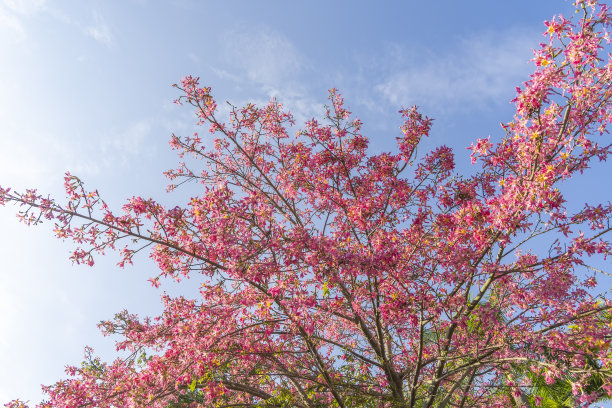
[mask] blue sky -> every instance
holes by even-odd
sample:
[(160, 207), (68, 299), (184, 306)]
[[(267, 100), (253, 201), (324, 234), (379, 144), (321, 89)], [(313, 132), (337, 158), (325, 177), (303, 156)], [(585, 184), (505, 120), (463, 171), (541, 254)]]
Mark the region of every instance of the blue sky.
[[(339, 88), (352, 111), (365, 122), (364, 133), (372, 139), (372, 151), (390, 150), (401, 121), (396, 110), (416, 104), (436, 122), (426, 147), (446, 144), (455, 147), (459, 169), (469, 170), (467, 147), (476, 138), (501, 135), (499, 123), (512, 119), (514, 88), (526, 80), (533, 66), (528, 62), (545, 29), (542, 22), (557, 13), (572, 14), (571, 2), (562, 0), (466, 1), (307, 1), (177, 1), (0, 0), (0, 186), (34, 187), (62, 198), (63, 172), (72, 171), (117, 207), (131, 195), (150, 196), (167, 203), (182, 204), (190, 197), (188, 192), (163, 193), (166, 182), (161, 173), (178, 162), (167, 143), (172, 132), (187, 135), (193, 131), (193, 112), (171, 103), (179, 94), (170, 86), (185, 75), (200, 76), (219, 101), (229, 100), (238, 105), (250, 101), (263, 103), (275, 96), (294, 112), (298, 121), (320, 116), (329, 87)], [(49, 225), (30, 229), (16, 222), (14, 208), (2, 208), (0, 216), (0, 403), (17, 397), (34, 402), (41, 400), (40, 384), (49, 384), (64, 376), (64, 365), (80, 363), (85, 345), (91, 345), (105, 360), (113, 357), (113, 339), (101, 337), (95, 323), (125, 308), (132, 312), (153, 315), (159, 312), (159, 292), (145, 282), (154, 273), (154, 266), (144, 255), (137, 259), (135, 268), (117, 269), (114, 256), (99, 260), (94, 268), (73, 266), (67, 258), (71, 245), (54, 239)], [(606, 189), (593, 189), (597, 174), (590, 181), (571, 184), (570, 192), (579, 199), (608, 200)], [(164, 286), (170, 293), (189, 293), (194, 283)]]

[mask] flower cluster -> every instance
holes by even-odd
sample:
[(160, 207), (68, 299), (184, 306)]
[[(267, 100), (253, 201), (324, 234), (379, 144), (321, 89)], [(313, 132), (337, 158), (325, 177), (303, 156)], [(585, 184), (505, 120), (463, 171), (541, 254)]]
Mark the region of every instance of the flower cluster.
[[(132, 197), (118, 214), (110, 210), (97, 191), (87, 191), (80, 180), (68, 173), (65, 184), (68, 200), (63, 206), (31, 189), (22, 194), (0, 187), (0, 205), (20, 204), (20, 216), (28, 225), (53, 220), (57, 237), (75, 241), (74, 262), (90, 264), (108, 248), (120, 251), (120, 266), (131, 263), (135, 254), (146, 249), (160, 269), (149, 281), (159, 287), (166, 278), (200, 280), (200, 298), (163, 297), (164, 312), (158, 317), (142, 319), (124, 311), (100, 326), (104, 333), (121, 336), (116, 348), (132, 352), (129, 358), (104, 364), (88, 348), (84, 364), (67, 369), (68, 378), (44, 389), (49, 399), (41, 407), (293, 406), (297, 407), (338, 406), (416, 407), (453, 406), (503, 407), (525, 398), (544, 405), (543, 397), (530, 395), (536, 384), (568, 383), (577, 406), (585, 406), (601, 396), (612, 396), (610, 299), (592, 294), (598, 286), (596, 276), (581, 276), (590, 255), (610, 255), (612, 205), (589, 205), (570, 215), (559, 187), (597, 160), (606, 160), (612, 146), (603, 139), (612, 117), (611, 63), (602, 56), (611, 17), (606, 6), (592, 1), (577, 1), (581, 20), (554, 19), (546, 23), (548, 40), (534, 53), (535, 72), (517, 93), (515, 118), (503, 125), (505, 137), (478, 140), (469, 148), (479, 171), (469, 178), (454, 173), (454, 153), (445, 145), (419, 157), (416, 148), (433, 124), (414, 107), (400, 111), (405, 119), (395, 152), (368, 154), (368, 139), (336, 90), (331, 90), (324, 120), (310, 120), (292, 137), (293, 118), (276, 100), (265, 106), (232, 107), (227, 123), (219, 120), (210, 88), (200, 86), (197, 78), (187, 77), (177, 86), (184, 94), (177, 100), (194, 106), (199, 124), (206, 125), (213, 138), (172, 136), (170, 144), (185, 161), (166, 173), (173, 189), (186, 181), (198, 181), (202, 192), (181, 207), (167, 208), (151, 199)], [(540, 251), (542, 238), (551, 244), (547, 251)], [(19, 400), (5, 406), (24, 408)]]

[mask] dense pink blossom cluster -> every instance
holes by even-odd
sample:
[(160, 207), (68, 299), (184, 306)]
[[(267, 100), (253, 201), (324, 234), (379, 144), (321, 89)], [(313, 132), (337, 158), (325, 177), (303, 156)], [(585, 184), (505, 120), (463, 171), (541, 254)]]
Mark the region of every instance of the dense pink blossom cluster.
[[(330, 104), (322, 123), (313, 119), (295, 136), (290, 136), (293, 117), (279, 105), (233, 107), (228, 122), (219, 121), (210, 88), (200, 86), (197, 78), (187, 77), (177, 87), (184, 93), (176, 102), (194, 105), (199, 123), (207, 126), (214, 138), (172, 136), (171, 147), (202, 168), (184, 163), (167, 173), (173, 187), (190, 180), (201, 183), (201, 194), (182, 207), (167, 208), (152, 200), (134, 196), (119, 214), (112, 212), (96, 191), (87, 191), (77, 177), (66, 175), (67, 204), (62, 205), (31, 190), (21, 194), (0, 187), (0, 206), (12, 202), (22, 205), (21, 219), (29, 224), (53, 219), (57, 237), (75, 240), (74, 262), (90, 264), (108, 248), (121, 251), (121, 267), (146, 248), (160, 269), (150, 282), (157, 287), (167, 278), (191, 277), (202, 281), (199, 299), (163, 297), (164, 313), (156, 318), (141, 318), (123, 311), (100, 326), (104, 333), (122, 336), (116, 348), (132, 352), (130, 357), (105, 364), (88, 351), (83, 366), (67, 368), (68, 378), (45, 388), (49, 399), (39, 407), (293, 406), (298, 407), (504, 407), (529, 394), (531, 377), (518, 375), (518, 367), (553, 383), (562, 378), (570, 381), (577, 406), (584, 406), (605, 395), (612, 396), (610, 298), (594, 295), (598, 277), (584, 273), (590, 255), (609, 256), (612, 205), (589, 205), (569, 215), (559, 185), (582, 172), (594, 160), (605, 160), (611, 150), (606, 128), (612, 118), (612, 65), (603, 51), (611, 16), (605, 4), (578, 0), (576, 21), (558, 17), (546, 23), (548, 40), (535, 53), (535, 73), (517, 92), (515, 120), (502, 125), (506, 133), (502, 140), (480, 139), (470, 147), (477, 174), (465, 178), (454, 173), (454, 153), (444, 145), (419, 158), (415, 149), (433, 123), (414, 108), (400, 110), (404, 118), (397, 153), (368, 154), (368, 141), (336, 90), (330, 91)], [(545, 252), (533, 242), (548, 242)], [(18, 400), (6, 406), (24, 407)]]

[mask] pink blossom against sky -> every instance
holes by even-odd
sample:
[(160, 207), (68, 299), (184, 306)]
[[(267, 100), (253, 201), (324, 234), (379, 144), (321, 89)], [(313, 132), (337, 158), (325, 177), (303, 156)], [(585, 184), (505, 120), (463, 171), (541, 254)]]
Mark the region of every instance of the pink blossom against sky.
[[(512, 120), (514, 90), (534, 68), (528, 61), (545, 28), (542, 22), (556, 14), (573, 12), (571, 1), (459, 1), (425, 2), (385, 1), (384, 5), (363, 1), (253, 2), (230, 0), (221, 2), (186, 0), (167, 2), (136, 0), (116, 2), (90, 1), (0, 0), (0, 186), (35, 187), (61, 197), (64, 172), (71, 171), (118, 208), (126, 198), (141, 194), (168, 203), (187, 201), (193, 192), (190, 188), (166, 195), (163, 171), (175, 166), (176, 158), (167, 146), (171, 133), (190, 135), (194, 122), (192, 110), (171, 103), (179, 94), (170, 86), (186, 75), (199, 76), (219, 101), (229, 100), (238, 105), (249, 101), (264, 102), (275, 96), (294, 113), (299, 122), (321, 115), (328, 88), (337, 87), (354, 113), (365, 122), (364, 133), (372, 139), (371, 150), (391, 150), (401, 122), (398, 109), (418, 104), (424, 114), (435, 119), (426, 148), (446, 144), (455, 149), (459, 169), (470, 172), (469, 153), (464, 149), (477, 138), (502, 136), (499, 123)], [(35, 403), (41, 399), (40, 384), (51, 384), (62, 377), (65, 364), (77, 364), (82, 358), (84, 345), (90, 345), (106, 360), (114, 357), (113, 338), (103, 338), (95, 325), (125, 308), (134, 313), (153, 315), (161, 311), (160, 292), (146, 283), (154, 264), (143, 255), (132, 268), (118, 269), (115, 255), (102, 259), (92, 268), (71, 265), (68, 256), (70, 245), (54, 239), (50, 228), (28, 228), (18, 223), (10, 206), (0, 213), (0, 404), (17, 397)], [(594, 168), (585, 179), (566, 186), (579, 205), (610, 200), (608, 175)], [(172, 293), (196, 294), (197, 282), (164, 285)]]

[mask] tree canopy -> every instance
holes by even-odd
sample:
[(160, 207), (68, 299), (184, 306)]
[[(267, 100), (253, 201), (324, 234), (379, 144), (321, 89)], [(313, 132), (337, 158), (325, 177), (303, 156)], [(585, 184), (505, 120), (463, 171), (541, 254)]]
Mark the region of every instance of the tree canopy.
[[(202, 282), (198, 299), (163, 296), (164, 312), (155, 318), (141, 318), (125, 311), (100, 326), (104, 333), (120, 335), (117, 349), (132, 352), (128, 358), (105, 363), (88, 351), (82, 366), (68, 368), (68, 378), (45, 388), (49, 399), (39, 407), (329, 407), (503, 407), (540, 402), (533, 390), (562, 382), (570, 388), (572, 404), (584, 406), (612, 393), (610, 298), (596, 294), (597, 275), (586, 272), (590, 255), (610, 255), (611, 204), (589, 204), (570, 214), (560, 185), (578, 176), (595, 160), (605, 160), (612, 149), (606, 129), (612, 118), (612, 64), (604, 49), (612, 16), (605, 4), (577, 0), (574, 20), (558, 17), (546, 22), (546, 41), (535, 51), (533, 75), (516, 91), (516, 117), (503, 125), (504, 137), (475, 140), (470, 149), (475, 174), (462, 176), (455, 171), (453, 151), (445, 145), (419, 156), (416, 148), (434, 123), (415, 107), (400, 110), (404, 119), (394, 152), (370, 154), (361, 121), (352, 116), (339, 92), (332, 88), (323, 120), (309, 120), (295, 136), (291, 131), (294, 117), (276, 100), (265, 106), (231, 106), (228, 120), (221, 120), (211, 90), (189, 75), (176, 86), (182, 94), (176, 102), (194, 106), (198, 122), (213, 136), (172, 137), (170, 144), (186, 160), (167, 173), (171, 190), (190, 180), (201, 184), (200, 194), (181, 207), (167, 208), (151, 199), (133, 196), (119, 213), (112, 211), (96, 190), (87, 190), (79, 177), (65, 175), (66, 204), (31, 190), (21, 193), (0, 187), (0, 205), (18, 203), (24, 223), (54, 222), (56, 236), (76, 242), (72, 260), (90, 265), (109, 248), (121, 253), (120, 266), (131, 263), (135, 254), (147, 250), (160, 269), (150, 282), (162, 286), (164, 278), (194, 277)], [(25, 406), (17, 399), (6, 406)]]

